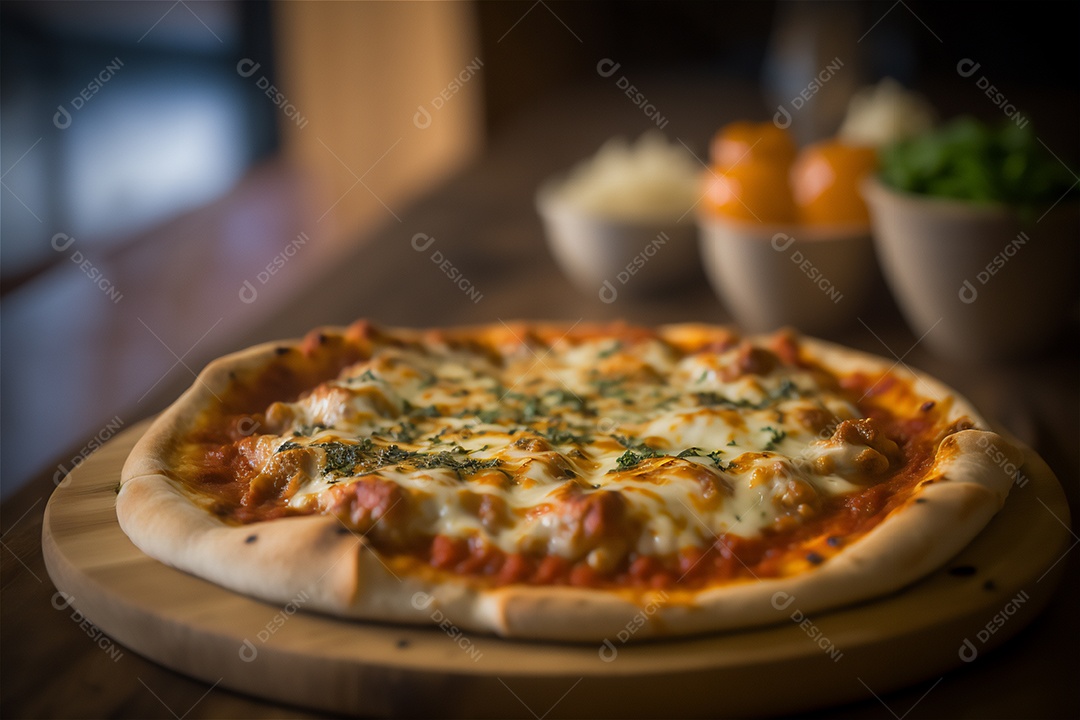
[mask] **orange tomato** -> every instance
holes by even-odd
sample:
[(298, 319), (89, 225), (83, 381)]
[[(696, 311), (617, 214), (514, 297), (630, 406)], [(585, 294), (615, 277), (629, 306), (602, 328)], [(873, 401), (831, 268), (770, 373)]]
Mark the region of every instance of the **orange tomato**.
[(719, 130), (713, 138), (710, 148), (712, 164), (725, 168), (752, 161), (762, 161), (787, 167), (791, 164), (796, 155), (796, 145), (787, 131), (776, 127), (772, 122), (756, 123), (745, 121), (731, 122)]
[(848, 145), (834, 139), (808, 146), (802, 150), (791, 168), (791, 182), (799, 223), (811, 225), (832, 224), (869, 224), (869, 213), (859, 191), (861, 180), (877, 169), (877, 154), (873, 147)]
[(744, 162), (729, 167), (713, 166), (711, 174), (705, 175), (706, 189), (705, 202), (707, 207), (714, 212), (730, 218), (765, 223), (790, 223), (796, 219), (795, 207), (788, 181), (788, 168), (782, 165), (759, 161)]

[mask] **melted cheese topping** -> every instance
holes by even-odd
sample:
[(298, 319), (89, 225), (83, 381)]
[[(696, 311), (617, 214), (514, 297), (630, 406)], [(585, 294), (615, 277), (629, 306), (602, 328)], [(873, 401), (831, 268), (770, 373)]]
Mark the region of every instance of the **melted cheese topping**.
[[(847, 442), (833, 432), (841, 422), (859, 417), (858, 409), (838, 395), (823, 391), (810, 371), (776, 362), (760, 374), (743, 371), (747, 347), (685, 355), (658, 338), (626, 344), (609, 338), (537, 348), (522, 345), (506, 358), (431, 343), (384, 347), (294, 403), (274, 403), (265, 414), (270, 433), (250, 445), (249, 458), (259, 473), (252, 483), (280, 489), (292, 509), (303, 512), (338, 512), (343, 496), (354, 526), (376, 538), (480, 538), (506, 553), (551, 553), (607, 571), (630, 553), (657, 557), (712, 545), (721, 534), (750, 536), (815, 515), (825, 498), (858, 490), (873, 464), (868, 443)], [(408, 511), (380, 524), (402, 502)], [(381, 494), (366, 489), (382, 482)]]

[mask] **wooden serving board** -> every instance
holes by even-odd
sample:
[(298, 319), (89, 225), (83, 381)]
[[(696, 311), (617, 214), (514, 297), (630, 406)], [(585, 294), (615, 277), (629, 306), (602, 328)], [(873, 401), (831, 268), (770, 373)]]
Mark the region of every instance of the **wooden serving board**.
[(437, 616), (429, 626), (402, 626), (342, 620), (255, 601), (161, 564), (141, 553), (121, 531), (114, 512), (115, 494), (123, 461), (147, 424), (143, 423), (121, 434), (71, 472), (51, 497), (44, 515), (43, 552), (49, 575), (75, 608), (121, 644), (176, 671), (253, 695), (338, 713), (444, 716), (741, 716), (796, 712), (877, 695), (938, 676), (991, 649), (1021, 630), (1046, 604), (1059, 578), (1069, 540), (1069, 510), (1057, 480), (1039, 456), (1028, 450), (1022, 473), (1028, 482), (1014, 487), (1004, 508), (979, 537), (946, 567), (901, 592), (874, 601), (765, 628), (664, 641), (580, 645), (510, 641), (440, 626)]

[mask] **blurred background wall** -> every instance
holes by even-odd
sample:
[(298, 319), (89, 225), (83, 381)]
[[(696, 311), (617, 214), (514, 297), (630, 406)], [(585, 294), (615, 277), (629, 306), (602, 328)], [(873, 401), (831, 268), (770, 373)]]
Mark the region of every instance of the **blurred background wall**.
[[(1078, 4), (1066, 3), (805, 2), (282, 2), (249, 1), (9, 2), (0, 5), (0, 478), (5, 496), (34, 473), (69, 469), (92, 443), (157, 410), (210, 358), (232, 349), (243, 329), (272, 316), (345, 253), (400, 216), (415, 200), (452, 179), (540, 107), (618, 91), (595, 71), (598, 59), (615, 58), (643, 86), (673, 93), (682, 87), (743, 87), (762, 121), (834, 56), (843, 56), (852, 73), (824, 88), (816, 124), (802, 123), (803, 141), (833, 132), (853, 88), (889, 75), (929, 95), (944, 118), (965, 110), (995, 121), (1001, 112), (973, 86), (967, 96), (953, 91), (957, 57), (976, 58), (1064, 157), (1076, 157), (1078, 144)], [(732, 98), (704, 95), (702, 123), (715, 127)]]

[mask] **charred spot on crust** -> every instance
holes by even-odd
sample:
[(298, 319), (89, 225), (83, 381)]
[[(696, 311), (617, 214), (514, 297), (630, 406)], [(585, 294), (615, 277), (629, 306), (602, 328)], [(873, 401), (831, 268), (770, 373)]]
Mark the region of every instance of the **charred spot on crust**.
[(326, 344), (329, 340), (328, 336), (323, 333), (319, 333), (317, 336), (317, 340), (319, 344)]
[(814, 565), (819, 565), (823, 563), (825, 559), (823, 556), (816, 552), (811, 551), (807, 553), (806, 558), (808, 562)]
[(252, 534), (248, 536), (244, 539), (245, 544), (250, 544), (255, 542), (258, 538), (257, 534)]
[(960, 565), (956, 566), (950, 567), (947, 572), (954, 577), (968, 577), (976, 574), (977, 570), (974, 566), (968, 565)]
[(931, 400), (923, 403), (920, 407), (921, 412), (928, 412), (935, 407), (935, 402)]
[(335, 531), (337, 535), (344, 535), (351, 534), (351, 530), (345, 527), (337, 527)]
[(841, 537), (836, 536), (829, 536), (825, 542), (831, 547), (837, 547), (841, 546), (843, 542)]
[(411, 641), (405, 638), (397, 640), (395, 646), (399, 649), (405, 649), (411, 646)]
[(289, 353), (290, 349), (289, 347), (280, 346), (274, 349), (275, 354), (279, 356)]
[(925, 498), (920, 497), (920, 498), (915, 499), (915, 503), (919, 504), (923, 504), (929, 501)]

